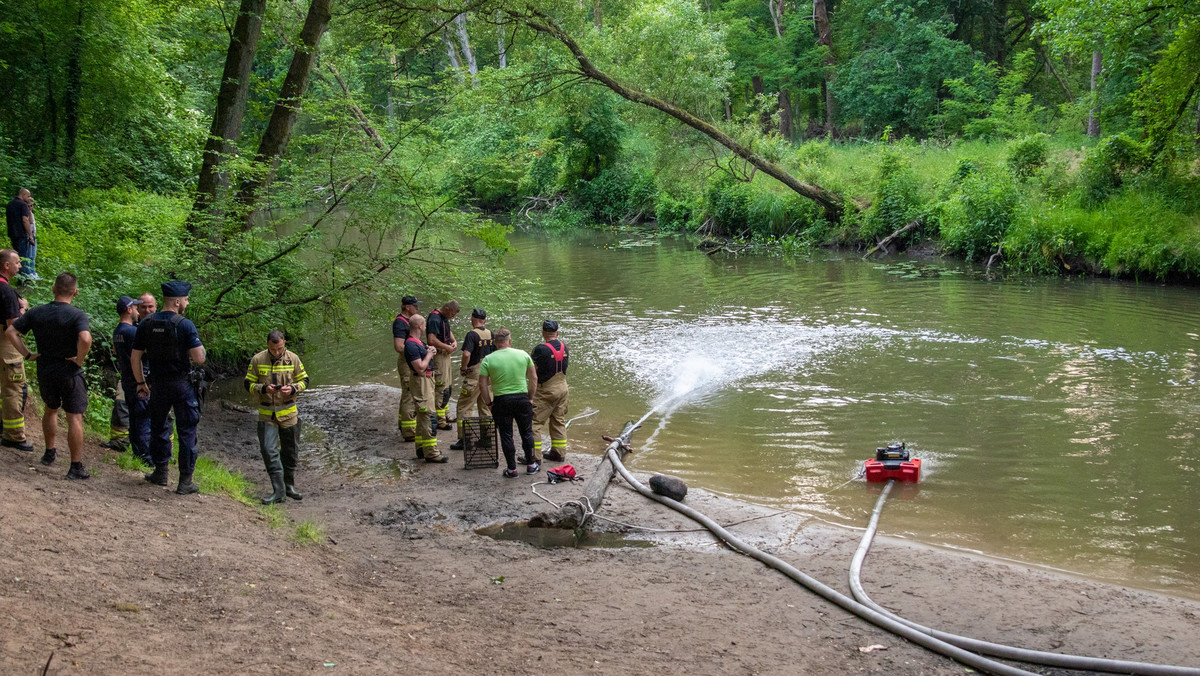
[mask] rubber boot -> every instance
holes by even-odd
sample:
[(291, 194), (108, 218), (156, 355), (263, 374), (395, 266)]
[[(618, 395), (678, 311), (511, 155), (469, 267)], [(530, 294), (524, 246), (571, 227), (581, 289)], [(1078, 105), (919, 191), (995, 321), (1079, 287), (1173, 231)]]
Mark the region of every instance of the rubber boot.
[(161, 486), (168, 486), (168, 466), (164, 464), (156, 466), (152, 473), (144, 475), (145, 480), (153, 484)]
[(198, 486), (192, 482), (192, 474), (181, 474), (179, 480), (176, 491), (177, 494), (182, 495), (197, 493), (199, 490)]
[(270, 496), (262, 498), (261, 502), (264, 504), (273, 504), (283, 502), (286, 496), (286, 492), (285, 485), (282, 473), (272, 473), (270, 476), (273, 492)]
[(302, 500), (302, 495), (294, 488), (294, 470), (290, 470), (285, 467), (283, 476), (284, 476), (285, 493), (287, 497), (296, 500)]

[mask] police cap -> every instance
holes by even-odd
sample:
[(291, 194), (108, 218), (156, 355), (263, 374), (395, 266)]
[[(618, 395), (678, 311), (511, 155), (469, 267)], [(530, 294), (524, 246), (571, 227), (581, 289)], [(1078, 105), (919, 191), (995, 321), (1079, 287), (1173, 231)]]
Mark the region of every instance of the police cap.
[(559, 330), (559, 326), (558, 322), (552, 319), (548, 319), (543, 322), (542, 331), (555, 332)]
[(470, 317), (478, 319), (487, 319), (487, 314), (485, 310), (478, 308), (474, 308)]
[(420, 304), (416, 297), (409, 295), (407, 295), (402, 298), (402, 305), (412, 305), (416, 306)]
[(160, 286), (164, 297), (186, 297), (190, 294), (191, 284), (187, 282), (175, 280), (164, 283)]
[(129, 307), (143, 304), (144, 301), (138, 299), (134, 299), (128, 296), (121, 296), (116, 303), (116, 310), (119, 314), (125, 312)]

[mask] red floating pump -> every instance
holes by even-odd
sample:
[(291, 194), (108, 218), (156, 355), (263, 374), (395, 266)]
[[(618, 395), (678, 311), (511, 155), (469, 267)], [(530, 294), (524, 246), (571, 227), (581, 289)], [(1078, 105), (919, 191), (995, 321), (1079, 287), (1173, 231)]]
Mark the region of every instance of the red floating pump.
[(881, 483), (892, 479), (904, 482), (918, 482), (920, 477), (921, 459), (911, 458), (903, 442), (877, 448), (875, 459), (865, 461), (865, 472), (867, 481)]

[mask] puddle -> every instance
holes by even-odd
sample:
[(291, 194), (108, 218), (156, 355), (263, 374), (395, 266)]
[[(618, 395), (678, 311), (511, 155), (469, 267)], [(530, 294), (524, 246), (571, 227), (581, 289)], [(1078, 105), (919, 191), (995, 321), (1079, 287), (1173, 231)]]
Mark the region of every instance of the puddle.
[(477, 529), (475, 533), (499, 540), (523, 542), (541, 548), (647, 548), (655, 546), (653, 542), (631, 539), (621, 534), (598, 532), (586, 532), (581, 538), (577, 538), (574, 530), (551, 528), (534, 528), (523, 522), (513, 522), (493, 525)]

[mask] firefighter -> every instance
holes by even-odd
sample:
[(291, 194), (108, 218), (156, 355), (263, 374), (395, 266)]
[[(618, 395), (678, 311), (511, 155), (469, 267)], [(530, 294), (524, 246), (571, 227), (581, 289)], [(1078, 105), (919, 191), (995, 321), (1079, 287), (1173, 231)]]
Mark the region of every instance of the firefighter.
[[(7, 340), (0, 340), (0, 393), (3, 428), (0, 445), (26, 452), (31, 452), (35, 449), (25, 436), (24, 410), (28, 394), (23, 357), (17, 348)], [(0, 330), (6, 329), (22, 315), (21, 306), (24, 300), (10, 284), (10, 280), (20, 272), (22, 266), (19, 254), (14, 249), (1, 249), (0, 257)]]
[(478, 415), (485, 417), (490, 416), (490, 410), (483, 402), (478, 384), (479, 372), (479, 362), (494, 351), (493, 338), (490, 330), (485, 327), (487, 315), (483, 309), (474, 308), (471, 315), (472, 328), (464, 338), (460, 368), (461, 382), (456, 414), (458, 421), (458, 441), (450, 447), (453, 451), (464, 449), (462, 419), (478, 407)]
[(566, 377), (569, 360), (569, 352), (566, 344), (558, 338), (559, 326), (556, 320), (549, 319), (544, 321), (542, 328), (543, 343), (535, 347), (531, 355), (537, 371), (538, 387), (533, 401), (535, 438), (539, 441), (539, 454), (547, 420), (551, 439), (551, 449), (544, 454), (545, 459), (558, 462), (565, 460), (567, 451), (566, 422), (568, 411), (568, 387)]
[(453, 381), (453, 368), (451, 353), (458, 348), (458, 344), (451, 330), (449, 322), (458, 315), (460, 308), (458, 301), (450, 300), (427, 317), (426, 336), (427, 343), (437, 349), (434, 365), (436, 408), (438, 429), (451, 430), (453, 421), (448, 416), (448, 405), (450, 400)]
[(251, 359), (244, 381), (245, 388), (254, 396), (258, 410), (257, 434), (262, 457), (274, 492), (261, 500), (264, 505), (284, 502), (285, 497), (300, 500), (303, 496), (295, 489), (294, 480), (298, 457), (298, 445), (300, 434), (300, 424), (296, 402), (298, 395), (308, 387), (308, 376), (299, 357), (286, 348), (286, 341), (281, 331), (273, 330), (267, 336), (267, 349), (258, 353)]
[[(199, 492), (192, 479), (196, 460), (197, 427), (200, 419), (200, 398), (190, 379), (191, 363), (202, 365), (206, 359), (206, 352), (194, 324), (183, 316), (189, 302), (190, 284), (182, 281), (173, 281), (162, 284), (163, 309), (139, 322), (131, 355), (131, 367), (136, 381), (138, 397), (149, 398), (148, 406), (151, 422), (151, 454), (155, 469), (144, 478), (155, 485), (167, 486), (168, 480), (168, 466), (171, 455), (171, 433), (168, 416), (173, 409), (179, 448), (178, 457), (179, 477), (176, 493), (183, 495)], [(148, 376), (142, 377), (143, 356), (149, 357), (152, 367)]]
[(416, 411), (415, 439), (416, 457), (428, 463), (445, 463), (450, 459), (439, 452), (437, 444), (437, 415), (434, 409), (435, 382), (432, 370), (432, 363), (439, 351), (435, 346), (427, 346), (419, 337), (424, 334), (426, 327), (426, 319), (417, 313), (409, 321), (410, 333), (405, 342), (405, 359), (411, 369), (412, 389)]
[(402, 298), (401, 313), (396, 316), (393, 322), (394, 349), (398, 354), (397, 369), (401, 382), (401, 395), (398, 412), (398, 423), (402, 436), (402, 440), (407, 442), (415, 440), (416, 421), (415, 416), (416, 410), (413, 398), (413, 385), (411, 377), (412, 372), (404, 357), (406, 341), (409, 335), (409, 319), (418, 313), (419, 301), (413, 296), (409, 295)]

